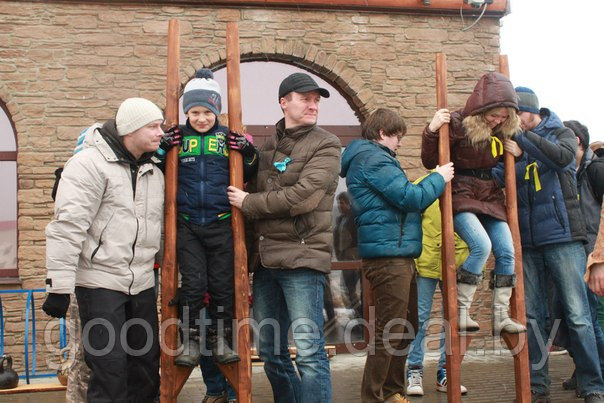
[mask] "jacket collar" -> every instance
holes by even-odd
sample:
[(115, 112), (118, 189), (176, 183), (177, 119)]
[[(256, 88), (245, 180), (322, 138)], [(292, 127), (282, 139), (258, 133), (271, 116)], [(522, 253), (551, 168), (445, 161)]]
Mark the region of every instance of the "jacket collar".
[(137, 161), (132, 155), (124, 146), (117, 133), (115, 120), (110, 120), (101, 125), (97, 124), (93, 126), (92, 138), (92, 142), (99, 151), (108, 162), (119, 162), (138, 167), (149, 164), (143, 171), (144, 172), (152, 168), (151, 164), (153, 153), (144, 153)]
[(595, 157), (595, 155), (592, 150), (588, 147), (585, 151), (579, 166), (577, 169), (577, 175), (585, 171), (592, 162)]
[(276, 123), (276, 128), (277, 134), (279, 138), (286, 137), (293, 138), (291, 139), (296, 140), (305, 135), (311, 131), (317, 126), (316, 124), (310, 125), (298, 126), (291, 128), (285, 128), (285, 119), (283, 118)]
[(376, 141), (370, 141), (370, 143), (371, 143), (385, 151), (391, 156), (394, 157), (396, 157), (396, 153), (389, 148), (384, 145), (381, 144)]

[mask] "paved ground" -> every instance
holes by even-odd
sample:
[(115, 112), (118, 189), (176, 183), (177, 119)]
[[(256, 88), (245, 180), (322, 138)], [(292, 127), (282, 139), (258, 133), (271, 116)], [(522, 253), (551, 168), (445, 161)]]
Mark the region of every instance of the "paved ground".
[[(515, 395), (513, 361), (510, 356), (489, 355), (481, 357), (475, 356), (467, 356), (462, 366), (462, 383), (469, 389), (469, 393), (463, 398), (463, 402), (513, 402)], [(342, 354), (332, 358), (331, 365), (334, 403), (358, 402), (365, 358)], [(573, 393), (561, 389), (561, 382), (572, 373), (572, 362), (568, 355), (550, 356), (550, 372), (552, 380), (552, 402), (582, 402), (582, 399), (575, 399)], [(48, 392), (44, 393), (16, 394), (0, 396), (0, 402), (39, 403), (65, 403), (64, 392)], [(425, 371), (424, 384), (425, 394), (424, 398), (411, 398), (412, 403), (429, 402), (446, 402), (446, 395), (435, 390), (436, 362), (428, 362)], [(255, 403), (272, 402), (270, 386), (261, 366), (253, 366), (253, 398)], [(178, 403), (200, 402), (204, 394), (201, 378), (197, 369), (184, 387), (178, 399)]]

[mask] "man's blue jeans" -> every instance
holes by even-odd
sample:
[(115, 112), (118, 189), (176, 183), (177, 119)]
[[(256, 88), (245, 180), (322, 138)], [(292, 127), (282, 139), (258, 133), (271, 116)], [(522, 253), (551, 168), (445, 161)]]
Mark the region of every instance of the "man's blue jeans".
[[(237, 396), (235, 391), (228, 382), (225, 377), (214, 362), (212, 356), (204, 354), (202, 349), (202, 354), (199, 361), (200, 368), (205, 386), (206, 386), (206, 396), (220, 396), (227, 392), (227, 400), (235, 400)], [(211, 350), (208, 345), (207, 340), (207, 325), (202, 328), (205, 332), (205, 334), (202, 340), (206, 344), (205, 348), (208, 352)], [(203, 310), (204, 316), (208, 319), (210, 318), (209, 313), (209, 309), (205, 308)]]
[[(262, 268), (254, 273), (253, 290), (253, 306), (254, 318), (259, 328), (259, 355), (264, 364), (264, 370), (272, 386), (274, 401), (278, 403), (331, 403), (331, 386), (329, 362), (325, 350), (323, 307), (324, 288), (326, 284), (326, 274), (310, 269), (268, 269)], [(294, 343), (297, 349), (296, 364), (299, 376), (293, 366), (288, 349), (288, 333), (290, 325)]]
[[(415, 338), (412, 343), (409, 355), (407, 360), (409, 369), (423, 369), (423, 363), (426, 345), (425, 340), (426, 332), (429, 325), (429, 321), (433, 302), (434, 293), (437, 285), (442, 289), (442, 280), (418, 276), (416, 278), (418, 298), (418, 330)], [(439, 349), (440, 353), (438, 368), (444, 368), (446, 362), (444, 330), (444, 319), (440, 335), (440, 345)]]
[(597, 354), (594, 354), (597, 350), (585, 285), (583, 279), (586, 261), (584, 249), (580, 242), (570, 242), (543, 246), (538, 248), (523, 248), (523, 259), (529, 357), (531, 365), (531, 388), (533, 392), (541, 394), (549, 393), (550, 381), (548, 370), (548, 355), (547, 344), (548, 336), (545, 331), (548, 312), (546, 272), (551, 276), (569, 332), (571, 347), (577, 367), (578, 389), (587, 394), (604, 392), (604, 384)]
[(206, 388), (206, 396), (221, 396), (226, 391), (228, 400), (236, 400), (236, 392), (230, 385), (213, 360), (211, 356), (203, 355), (200, 358), (200, 367)]
[(463, 265), (464, 270), (480, 276), (492, 249), (495, 259), (495, 264), (494, 273), (498, 275), (510, 275), (514, 274), (514, 251), (511, 233), (507, 222), (499, 220), (486, 215), (478, 215), (468, 212), (461, 212), (454, 215), (454, 225), (455, 231), (464, 241), (468, 245), (470, 253)]

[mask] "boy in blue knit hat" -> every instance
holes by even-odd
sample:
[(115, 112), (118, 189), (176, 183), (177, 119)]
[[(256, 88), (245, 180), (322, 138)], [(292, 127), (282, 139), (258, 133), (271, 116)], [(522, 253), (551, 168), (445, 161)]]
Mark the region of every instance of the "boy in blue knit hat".
[(231, 209), (227, 195), (227, 188), (229, 184), (229, 154), (232, 148), (242, 153), (244, 160), (244, 180), (250, 177), (257, 168), (257, 150), (244, 136), (237, 133), (229, 132), (228, 128), (220, 125), (217, 118), (221, 111), (221, 97), (219, 84), (214, 80), (212, 72), (202, 68), (185, 87), (183, 97), (183, 109), (187, 119), (186, 124), (179, 127), (183, 135), (182, 146), (179, 153), (177, 202), (178, 206), (177, 233), (177, 251), (182, 284), (178, 298), (181, 315), (184, 349), (174, 362), (178, 365), (193, 367), (198, 364), (201, 353), (200, 335), (205, 334), (205, 316), (201, 313), (204, 306), (203, 296), (206, 292), (210, 294), (208, 340), (214, 360), (222, 364), (239, 361), (239, 356), (229, 347), (234, 313), (234, 288), (233, 283), (234, 271)]

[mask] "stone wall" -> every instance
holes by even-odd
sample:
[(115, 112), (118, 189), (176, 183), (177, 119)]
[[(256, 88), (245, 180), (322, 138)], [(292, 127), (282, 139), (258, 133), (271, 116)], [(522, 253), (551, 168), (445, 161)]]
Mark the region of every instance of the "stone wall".
[[(16, 129), (18, 146), (18, 222), (19, 238), (18, 265), (22, 288), (43, 288), (45, 273), (45, 226), (52, 217), (53, 207), (50, 195), (53, 182), (53, 171), (64, 163), (71, 153), (78, 133), (93, 122), (111, 118), (122, 100), (134, 96), (146, 97), (164, 106), (167, 34), (168, 19), (179, 18), (181, 28), (181, 77), (184, 85), (201, 66), (213, 68), (225, 65), (225, 34), (227, 21), (239, 21), (242, 61), (263, 60), (286, 62), (307, 69), (324, 78), (340, 91), (361, 119), (379, 105), (399, 110), (408, 123), (409, 133), (400, 152), (400, 158), (413, 179), (423, 173), (419, 158), (420, 132), (435, 110), (435, 52), (446, 52), (448, 63), (449, 104), (451, 108), (461, 107), (482, 72), (496, 70), (499, 48), (499, 19), (485, 17), (469, 31), (462, 32), (459, 16), (423, 15), (353, 11), (300, 11), (284, 9), (254, 8), (237, 9), (217, 7), (105, 4), (4, 1), (0, 4), (0, 94), (0, 102), (5, 104)], [(22, 329), (24, 310), (16, 305), (6, 311), (7, 351), (14, 355), (18, 366), (22, 363)], [(39, 318), (47, 318), (39, 311)]]

